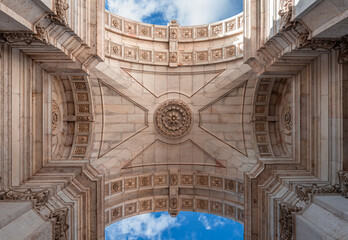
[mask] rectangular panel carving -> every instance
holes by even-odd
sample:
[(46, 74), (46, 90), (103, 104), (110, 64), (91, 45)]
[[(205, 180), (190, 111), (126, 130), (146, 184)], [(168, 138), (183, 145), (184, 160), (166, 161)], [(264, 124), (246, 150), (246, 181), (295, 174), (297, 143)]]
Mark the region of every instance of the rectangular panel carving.
[(209, 201), (204, 199), (197, 199), (196, 202), (196, 208), (200, 210), (208, 211), (208, 207)]
[(196, 177), (196, 185), (201, 186), (209, 187), (208, 186), (208, 182), (209, 184), (208, 180), (208, 176), (205, 176), (199, 175), (197, 176)]
[(184, 209), (192, 209), (193, 207), (193, 199), (185, 199), (187, 198), (181, 200), (181, 208)]
[(147, 187), (152, 186), (151, 176), (141, 176), (143, 177), (139, 177), (139, 186), (142, 187)]
[(149, 200), (145, 200), (139, 201), (139, 211), (151, 211), (152, 209), (152, 201), (151, 199)]
[(135, 213), (136, 213), (137, 209), (136, 206), (137, 208), (137, 204), (136, 202), (134, 203), (125, 204), (124, 209), (125, 207), (125, 216), (131, 215)]
[(219, 177), (210, 177), (210, 186), (213, 188), (217, 188), (222, 189), (222, 187), (223, 179)]
[(193, 176), (191, 175), (181, 175), (181, 184), (184, 185), (192, 185), (193, 183)]
[(111, 210), (111, 221), (114, 221), (122, 218), (122, 206), (118, 206), (120, 207), (117, 207)]
[(155, 210), (167, 210), (167, 200), (166, 198), (163, 198), (159, 199), (155, 199)]
[(155, 186), (162, 186), (167, 185), (167, 175), (155, 175)]
[(111, 193), (113, 194), (117, 193), (122, 192), (122, 180), (118, 180), (120, 181), (112, 182), (111, 185)]
[(210, 203), (210, 212), (212, 213), (221, 214), (223, 213), (223, 209), (222, 204), (223, 203), (212, 201)]
[(236, 181), (234, 180), (229, 179), (225, 179), (225, 190), (229, 191), (236, 192)]
[(124, 185), (125, 190), (133, 190), (137, 188), (137, 178), (128, 178), (130, 179), (125, 179), (125, 187)]

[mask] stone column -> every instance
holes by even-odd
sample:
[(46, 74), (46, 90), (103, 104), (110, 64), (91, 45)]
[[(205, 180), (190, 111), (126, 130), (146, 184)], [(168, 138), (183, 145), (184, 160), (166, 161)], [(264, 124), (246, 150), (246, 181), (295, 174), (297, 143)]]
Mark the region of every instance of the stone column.
[(339, 195), (314, 195), (311, 203), (307, 205), (304, 209), (295, 216), (295, 227), (294, 229), (295, 233), (293, 234), (297, 240), (335, 239), (339, 240), (344, 239), (348, 239), (348, 199), (345, 198)]

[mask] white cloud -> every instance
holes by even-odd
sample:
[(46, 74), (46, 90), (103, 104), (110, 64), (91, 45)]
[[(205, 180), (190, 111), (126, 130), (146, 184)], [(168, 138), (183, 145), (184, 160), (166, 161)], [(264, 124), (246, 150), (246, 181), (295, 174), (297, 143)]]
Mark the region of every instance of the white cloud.
[(207, 218), (205, 217), (207, 216), (201, 215), (200, 215), (198, 219), (203, 225), (204, 226), (206, 230), (211, 230), (212, 228)]
[(177, 19), (180, 25), (184, 26), (187, 25), (192, 25), (205, 24), (218, 21), (232, 16), (239, 12), (235, 9), (241, 8), (242, 0), (107, 0), (109, 10), (124, 17), (138, 21), (143, 21), (143, 19), (150, 16), (154, 13), (161, 13), (167, 22), (172, 19)]
[(204, 226), (206, 230), (213, 230), (213, 226), (215, 228), (220, 226), (224, 226), (226, 223), (226, 219), (217, 216), (212, 219), (214, 219), (213, 222), (210, 218), (210, 220), (204, 215), (200, 215), (198, 219), (203, 225)]
[(150, 239), (156, 239), (161, 240), (161, 234), (166, 230), (173, 227), (178, 227), (181, 225), (177, 220), (177, 218), (173, 218), (168, 215), (162, 214), (157, 218), (151, 214), (145, 214), (126, 219), (109, 226), (106, 229), (106, 234), (109, 239), (116, 240), (130, 240), (137, 239), (140, 237)]

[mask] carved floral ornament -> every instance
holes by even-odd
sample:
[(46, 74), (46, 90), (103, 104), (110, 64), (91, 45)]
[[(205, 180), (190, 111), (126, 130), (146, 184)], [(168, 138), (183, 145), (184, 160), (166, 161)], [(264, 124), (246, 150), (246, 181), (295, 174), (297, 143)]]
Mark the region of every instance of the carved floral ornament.
[(192, 113), (189, 107), (182, 100), (176, 100), (172, 99), (174, 100), (169, 100), (159, 105), (155, 111), (154, 116), (154, 120), (155, 126), (159, 133), (167, 137), (174, 138), (178, 138), (183, 136), (188, 133), (191, 128), (193, 119), (192, 117)]
[(281, 117), (281, 122), (283, 130), (286, 134), (291, 134), (292, 130), (292, 112), (291, 103), (286, 103), (288, 104), (285, 104), (282, 110)]
[(44, 27), (43, 27), (39, 24), (38, 23), (35, 27), (35, 31), (34, 33), (30, 32), (24, 32), (4, 33), (0, 33), (0, 42), (16, 43), (17, 42), (24, 42), (29, 45), (33, 42), (38, 41), (43, 43), (48, 44), (48, 34)]
[(296, 192), (300, 200), (306, 202), (304, 203), (308, 203), (310, 200), (309, 194), (340, 194), (344, 197), (348, 197), (348, 172), (340, 171), (338, 172), (339, 184), (333, 185), (328, 184), (319, 186), (319, 185), (315, 183), (310, 185), (302, 185), (300, 184), (296, 186)]
[(302, 208), (294, 206), (294, 205), (288, 203), (282, 202), (279, 204), (280, 210), (280, 221), (279, 219), (280, 227), (280, 239), (283, 240), (290, 240), (292, 239), (293, 219), (293, 213), (296, 213), (302, 210)]
[(52, 108), (51, 113), (52, 114), (51, 119), (51, 125), (52, 135), (56, 135), (58, 133), (60, 125), (61, 119), (60, 110), (58, 104), (53, 99), (51, 107)]

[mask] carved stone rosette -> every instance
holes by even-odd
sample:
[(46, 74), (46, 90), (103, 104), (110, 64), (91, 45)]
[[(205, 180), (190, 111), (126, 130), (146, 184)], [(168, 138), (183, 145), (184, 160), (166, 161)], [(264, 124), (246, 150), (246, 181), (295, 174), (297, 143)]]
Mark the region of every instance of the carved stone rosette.
[(43, 191), (34, 192), (30, 189), (27, 189), (27, 190), (23, 192), (14, 190), (7, 190), (9, 191), (1, 190), (0, 193), (0, 200), (35, 200), (35, 208), (38, 209), (38, 210), (48, 202), (49, 193), (49, 189), (41, 190)]
[(155, 126), (159, 133), (167, 137), (174, 138), (179, 138), (183, 136), (188, 133), (191, 128), (193, 119), (192, 117), (192, 113), (189, 107), (185, 103), (180, 100), (168, 100), (161, 104), (155, 111), (154, 116), (154, 120)]
[(301, 207), (297, 207), (290, 204), (289, 203), (281, 202), (280, 204), (279, 202), (280, 212), (280, 221), (279, 219), (280, 225), (280, 239), (283, 240), (290, 240), (292, 239), (293, 227), (293, 218), (292, 213), (296, 213), (302, 210), (302, 208)]
[(66, 240), (67, 238), (66, 232), (69, 228), (69, 225), (66, 223), (67, 221), (68, 208), (64, 207), (64, 208), (57, 209), (51, 212), (47, 217), (49, 219), (53, 221), (54, 223), (54, 239), (57, 240)]

